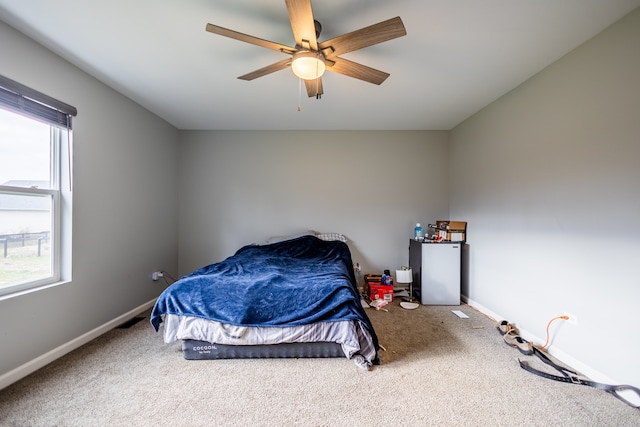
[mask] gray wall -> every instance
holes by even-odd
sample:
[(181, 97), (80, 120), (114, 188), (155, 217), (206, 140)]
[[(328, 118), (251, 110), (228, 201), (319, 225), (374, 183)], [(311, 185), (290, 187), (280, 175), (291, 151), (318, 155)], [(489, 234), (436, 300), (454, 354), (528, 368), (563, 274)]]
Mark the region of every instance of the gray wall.
[(151, 272), (161, 267), (170, 270), (177, 269), (177, 183), (178, 131), (165, 122), (4, 24), (0, 21), (0, 74), (75, 106), (78, 110), (73, 132), (74, 146), (73, 229), (73, 260), (71, 280), (59, 286), (0, 300), (0, 384), (15, 379), (10, 372), (20, 371), (17, 376), (47, 360), (47, 352), (70, 351), (79, 338), (126, 313), (155, 299), (163, 288), (162, 282), (153, 282), (148, 278)]
[(636, 335), (640, 321), (637, 316), (640, 287), (636, 264), (640, 257), (640, 9), (636, 11), (455, 128), (451, 133), (451, 216), (469, 219), (469, 280), (466, 291), (468, 298), (497, 316), (514, 322), (541, 345), (544, 341), (546, 324), (551, 318), (569, 312), (578, 317), (577, 326), (555, 321), (551, 329), (553, 351), (579, 368), (604, 379), (640, 386), (640, 340)]
[(408, 242), (416, 222), (424, 223), (448, 217), (448, 132), (436, 131), (336, 131), (316, 132), (294, 131), (194, 131), (182, 133), (180, 180), (180, 274), (232, 255), (241, 246), (254, 242), (261, 243), (271, 236), (278, 236), (311, 229), (323, 232), (338, 232), (347, 235), (355, 262), (361, 263), (364, 272), (381, 272), (385, 268), (394, 269), (408, 264)]

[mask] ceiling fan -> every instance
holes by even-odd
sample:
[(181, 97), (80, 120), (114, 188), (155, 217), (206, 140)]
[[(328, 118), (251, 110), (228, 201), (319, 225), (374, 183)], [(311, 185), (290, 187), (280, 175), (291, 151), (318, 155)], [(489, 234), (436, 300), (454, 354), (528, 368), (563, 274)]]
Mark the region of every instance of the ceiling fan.
[(308, 96), (319, 98), (323, 94), (322, 75), (326, 70), (379, 85), (385, 81), (389, 74), (339, 57), (340, 55), (400, 37), (407, 34), (401, 19), (397, 17), (324, 41), (318, 41), (321, 29), (320, 23), (314, 19), (311, 6), (311, 0), (285, 0), (286, 5), (296, 45), (292, 47), (259, 38), (211, 24), (206, 24), (206, 31), (287, 54), (289, 58), (285, 59), (238, 77), (240, 79), (249, 81), (292, 66), (293, 73), (304, 80)]

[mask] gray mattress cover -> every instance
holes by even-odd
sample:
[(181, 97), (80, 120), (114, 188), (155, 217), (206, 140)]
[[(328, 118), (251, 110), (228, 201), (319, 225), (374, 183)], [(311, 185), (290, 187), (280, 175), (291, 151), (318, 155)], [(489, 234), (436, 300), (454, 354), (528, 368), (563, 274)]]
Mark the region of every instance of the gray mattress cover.
[(319, 358), (340, 357), (344, 358), (345, 355), (341, 345), (333, 342), (286, 343), (265, 345), (233, 345), (213, 344), (206, 341), (202, 341), (186, 339), (182, 341), (182, 347), (184, 358), (190, 360), (232, 359), (239, 358)]

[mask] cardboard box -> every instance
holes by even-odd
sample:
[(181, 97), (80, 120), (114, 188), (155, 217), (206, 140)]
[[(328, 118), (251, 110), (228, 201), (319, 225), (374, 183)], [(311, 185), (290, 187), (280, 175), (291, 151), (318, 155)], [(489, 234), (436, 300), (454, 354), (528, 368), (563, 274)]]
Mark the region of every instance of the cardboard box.
[(443, 238), (443, 240), (447, 241), (460, 242), (465, 242), (466, 240), (466, 233), (463, 231), (457, 231), (445, 232), (441, 231), (441, 233), (444, 233)]
[(371, 300), (382, 299), (391, 302), (393, 301), (394, 291), (394, 286), (382, 285), (377, 285), (369, 284), (369, 296)]
[(437, 234), (442, 237), (444, 241), (455, 241), (466, 242), (466, 233), (467, 223), (462, 221), (438, 220), (434, 229)]
[[(384, 285), (382, 282), (382, 275), (379, 275), (365, 274), (364, 278), (365, 282), (365, 284), (370, 285)], [(390, 285), (393, 286), (393, 277), (391, 277), (390, 280)]]
[(372, 283), (377, 284), (381, 284), (382, 279), (382, 275), (365, 274), (364, 277), (365, 283), (367, 284)]
[(440, 220), (436, 221), (436, 225), (439, 230), (445, 230), (449, 231), (453, 230), (458, 231), (466, 231), (467, 223), (462, 221)]

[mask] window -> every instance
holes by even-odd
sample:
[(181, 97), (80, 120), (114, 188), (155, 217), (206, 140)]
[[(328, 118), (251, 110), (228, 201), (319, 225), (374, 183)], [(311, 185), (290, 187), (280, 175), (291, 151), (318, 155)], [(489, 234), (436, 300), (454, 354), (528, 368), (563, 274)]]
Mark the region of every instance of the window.
[(0, 296), (58, 282), (69, 277), (70, 267), (71, 169), (70, 158), (71, 115), (75, 115), (75, 109), (10, 80), (0, 76)]

